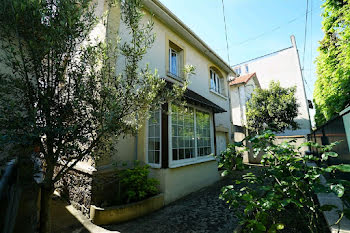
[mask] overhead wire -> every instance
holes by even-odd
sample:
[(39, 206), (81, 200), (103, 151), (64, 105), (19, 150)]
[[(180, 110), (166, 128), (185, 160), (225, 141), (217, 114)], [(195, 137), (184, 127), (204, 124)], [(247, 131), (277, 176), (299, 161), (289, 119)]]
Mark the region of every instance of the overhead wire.
[(234, 44), (234, 47), (236, 47), (243, 44), (247, 43), (247, 42), (255, 40), (279, 29), (285, 26), (286, 25), (290, 24), (309, 13), (312, 14), (312, 10), (311, 10), (304, 13), (290, 20), (285, 23), (278, 26), (270, 30), (264, 32), (254, 37), (250, 38), (247, 39), (236, 44)]
[(229, 49), (228, 39), (227, 30), (226, 22), (225, 11), (224, 4), (224, 0), (221, 0), (222, 2), (223, 15), (224, 23), (225, 30), (226, 44), (227, 50), (228, 64), (230, 64)]
[(312, 93), (311, 89), (306, 79), (305, 70), (304, 71), (305, 63), (305, 57), (307, 38), (308, 19), (309, 7), (309, 0), (307, 0), (305, 18), (305, 22), (304, 37), (304, 41), (303, 56), (302, 69), (303, 79), (306, 85), (310, 92), (311, 93)]

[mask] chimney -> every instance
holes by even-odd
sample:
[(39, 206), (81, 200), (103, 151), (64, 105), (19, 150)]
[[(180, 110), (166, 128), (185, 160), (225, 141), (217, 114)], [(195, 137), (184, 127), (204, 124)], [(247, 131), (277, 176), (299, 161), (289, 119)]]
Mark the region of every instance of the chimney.
[(296, 44), (295, 36), (293, 35), (290, 36), (290, 37), (292, 45), (292, 46), (296, 48), (297, 47)]

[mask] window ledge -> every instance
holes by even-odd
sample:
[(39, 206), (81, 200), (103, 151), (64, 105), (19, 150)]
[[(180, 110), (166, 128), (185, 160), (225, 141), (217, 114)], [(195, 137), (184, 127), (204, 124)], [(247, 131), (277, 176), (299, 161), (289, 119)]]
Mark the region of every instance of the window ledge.
[(184, 80), (182, 77), (175, 75), (169, 72), (167, 72), (167, 76), (178, 81), (183, 82)]
[(170, 163), (169, 168), (175, 168), (182, 167), (190, 165), (193, 165), (206, 162), (212, 161), (216, 161), (215, 157), (214, 157), (210, 155), (200, 158), (194, 159), (190, 159), (179, 162), (173, 162), (173, 164)]
[(227, 100), (227, 97), (217, 92), (212, 90), (211, 88), (210, 91), (210, 92), (226, 100)]
[(148, 163), (146, 164), (150, 166), (150, 168), (157, 169), (161, 168), (161, 165), (159, 164), (154, 164)]

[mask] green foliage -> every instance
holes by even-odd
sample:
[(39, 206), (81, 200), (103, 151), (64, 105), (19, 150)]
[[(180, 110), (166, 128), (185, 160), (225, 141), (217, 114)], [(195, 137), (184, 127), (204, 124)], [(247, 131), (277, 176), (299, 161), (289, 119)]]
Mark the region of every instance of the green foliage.
[(226, 150), (222, 151), (220, 155), (216, 156), (219, 160), (219, 164), (218, 166), (219, 168), (223, 168), (225, 170), (222, 174), (223, 176), (227, 175), (233, 171), (234, 170), (243, 170), (245, 167), (243, 163), (243, 154), (244, 150), (239, 149), (238, 147), (240, 147), (244, 144), (240, 143), (235, 143), (233, 144), (229, 144)]
[[(165, 87), (165, 81), (159, 78), (156, 72), (151, 71), (148, 66), (140, 67), (140, 63), (153, 44), (155, 36), (152, 31), (153, 22), (142, 23), (143, 12), (141, 0), (111, 1), (103, 9), (108, 9), (100, 18), (95, 15), (95, 1), (89, 0), (27, 0), (1, 0), (0, 6), (0, 149), (11, 147), (27, 149), (43, 160), (45, 175), (42, 189), (47, 196), (52, 194), (54, 185), (66, 172), (83, 159), (102, 155), (107, 156), (113, 145), (111, 138), (115, 141), (123, 135), (135, 133), (145, 120), (148, 111), (171, 99), (175, 101), (182, 96), (187, 86), (187, 78), (183, 86), (175, 85), (173, 89)], [(129, 37), (122, 39), (108, 27), (109, 14), (116, 11), (112, 9), (116, 4), (120, 6), (121, 18), (126, 28), (123, 34)], [(46, 208), (50, 203), (42, 203), (42, 223), (50, 222)], [(108, 35), (97, 35), (102, 26), (106, 26)], [(48, 226), (40, 232), (49, 232)], [(189, 67), (187, 72), (193, 72), (193, 67)], [(59, 161), (63, 166), (56, 166)], [(41, 199), (49, 202), (50, 198)], [(94, 30), (98, 26), (99, 30)]]
[[(255, 152), (262, 151), (264, 152), (263, 158), (261, 162), (264, 166), (263, 173), (258, 176), (252, 173), (248, 173), (243, 176), (243, 181), (237, 181), (241, 188), (233, 185), (224, 187), (222, 191), (221, 198), (227, 201), (231, 207), (236, 208), (245, 232), (275, 232), (279, 230), (297, 227), (302, 232), (306, 232), (300, 229), (308, 229), (307, 232), (323, 232), (319, 228), (323, 220), (319, 210), (322, 209), (332, 210), (334, 206), (324, 206), (320, 207), (315, 199), (315, 194), (323, 192), (333, 192), (342, 198), (344, 192), (344, 185), (338, 181), (334, 181), (331, 183), (322, 183), (320, 179), (321, 175), (339, 170), (342, 171), (350, 171), (350, 165), (316, 166), (315, 162), (321, 162), (320, 158), (302, 153), (288, 142), (284, 142), (277, 145), (273, 143), (275, 136), (271, 131), (264, 132), (264, 134), (249, 138)], [(309, 146), (316, 147), (325, 155), (321, 158), (324, 162), (330, 157), (336, 157), (336, 153), (330, 151), (333, 145), (321, 146), (316, 143), (309, 142), (299, 146)], [(291, 222), (294, 218), (298, 220), (298, 226)], [(244, 206), (244, 210), (242, 214), (240, 207), (239, 206)]]
[(317, 68), (317, 79), (315, 84), (314, 99), (316, 110), (315, 120), (318, 127), (335, 116), (346, 107), (346, 105), (350, 103), (350, 45), (349, 41), (350, 35), (350, 1), (330, 0), (325, 0), (323, 6), (324, 10), (322, 14), (323, 18), (322, 26), (323, 24), (324, 38), (320, 42), (319, 49), (319, 55), (316, 60)]
[[(99, 22), (104, 22), (108, 17), (104, 15), (100, 17), (95, 16), (95, 4), (90, 0), (42, 1), (3, 0), (0, 4), (0, 62), (1, 66), (0, 73), (0, 149), (5, 148), (9, 145), (26, 148), (30, 147), (39, 148), (34, 152), (43, 158), (46, 169), (45, 183), (48, 188), (53, 188), (53, 183), (60, 179), (65, 173), (79, 161), (87, 157), (107, 154), (112, 144), (107, 141), (113, 136), (115, 142), (119, 136), (135, 133), (147, 116), (148, 109), (157, 107), (170, 99), (179, 99), (187, 87), (187, 79), (182, 87), (175, 85), (173, 89), (165, 88), (165, 82), (147, 67), (139, 67), (140, 62), (153, 44), (155, 36), (152, 32), (153, 22), (142, 24), (140, 20), (143, 16), (141, 0), (121, 1), (111, 1), (108, 7), (109, 11), (118, 3), (121, 10), (121, 18), (127, 27), (124, 33), (131, 35), (121, 43), (117, 34), (109, 33), (106, 40), (100, 40), (105, 35), (95, 35), (91, 33)], [(57, 161), (66, 161), (56, 176), (52, 174)], [(118, 68), (115, 64), (124, 64)], [(194, 71), (191, 66), (189, 72)]]
[(251, 99), (247, 103), (247, 109), (246, 113), (247, 121), (247, 126), (249, 130), (256, 132), (260, 132), (265, 129), (269, 129), (275, 132), (283, 132), (284, 130), (289, 128), (294, 129), (298, 129), (298, 124), (294, 120), (298, 114), (298, 105), (296, 101), (295, 95), (296, 87), (286, 88), (281, 87), (279, 82), (274, 82), (272, 81), (269, 85), (269, 89), (256, 89), (252, 95)]
[(141, 166), (139, 161), (135, 161), (135, 164), (134, 168), (119, 171), (116, 178), (119, 180), (120, 184), (119, 188), (119, 192), (117, 200), (118, 204), (126, 204), (131, 202), (135, 202), (143, 200), (158, 193), (159, 193), (157, 186), (159, 185), (159, 181), (153, 178), (149, 178), (149, 170), (150, 166), (148, 165)]

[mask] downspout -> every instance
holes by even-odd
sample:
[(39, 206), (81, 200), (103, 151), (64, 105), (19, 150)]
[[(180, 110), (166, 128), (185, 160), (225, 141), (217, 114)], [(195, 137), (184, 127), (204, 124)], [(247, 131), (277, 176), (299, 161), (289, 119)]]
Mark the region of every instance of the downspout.
[[(134, 157), (135, 162), (138, 158), (138, 135), (139, 131), (138, 131), (135, 136), (135, 147), (134, 152), (135, 150)], [(136, 121), (138, 121), (138, 116), (136, 113)]]

